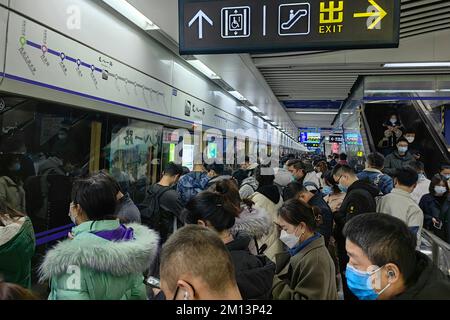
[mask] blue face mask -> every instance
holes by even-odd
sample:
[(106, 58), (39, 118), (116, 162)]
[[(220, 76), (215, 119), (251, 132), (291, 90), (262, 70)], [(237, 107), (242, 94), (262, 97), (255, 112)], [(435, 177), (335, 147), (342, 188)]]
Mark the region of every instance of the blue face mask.
[(360, 300), (375, 300), (386, 290), (390, 287), (390, 283), (382, 290), (378, 293), (373, 289), (371, 276), (382, 269), (382, 267), (372, 272), (363, 272), (356, 269), (348, 263), (346, 270), (346, 274), (347, 282), (349, 288), (356, 297)]
[(329, 186), (324, 186), (322, 192), (323, 194), (328, 195), (329, 195), (333, 193), (333, 189)]
[(408, 151), (408, 147), (398, 147), (398, 149), (399, 153), (404, 154)]
[(342, 192), (346, 193), (348, 191), (348, 187), (344, 186), (341, 184), (338, 185), (338, 186), (341, 191)]

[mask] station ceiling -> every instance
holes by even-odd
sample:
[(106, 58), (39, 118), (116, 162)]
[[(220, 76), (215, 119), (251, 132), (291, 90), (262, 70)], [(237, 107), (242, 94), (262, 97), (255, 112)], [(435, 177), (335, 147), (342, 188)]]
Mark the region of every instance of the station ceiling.
[[(450, 61), (450, 46), (448, 42), (450, 35), (450, 0), (401, 0), (401, 32), (400, 49), (353, 50), (251, 55), (220, 55), (196, 56), (229, 84), (248, 98), (273, 120), (291, 129), (311, 126), (329, 128), (342, 102), (347, 99), (359, 76), (384, 75), (413, 75), (442, 73), (442, 69), (425, 68), (421, 69), (392, 69), (384, 68), (384, 63), (405, 62), (429, 62)], [(178, 19), (178, 0), (127, 0), (147, 16), (162, 29), (167, 36), (177, 43), (178, 39)]]

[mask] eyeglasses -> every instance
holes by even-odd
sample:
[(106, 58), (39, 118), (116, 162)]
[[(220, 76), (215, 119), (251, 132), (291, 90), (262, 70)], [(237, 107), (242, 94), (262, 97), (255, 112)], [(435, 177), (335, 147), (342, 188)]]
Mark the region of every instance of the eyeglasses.
[[(177, 300), (177, 298), (179, 291), (180, 288), (177, 284), (177, 287), (175, 291), (175, 294), (172, 300)], [(187, 283), (192, 289), (193, 293), (193, 296), (195, 296), (195, 290), (193, 286), (191, 284)], [(188, 300), (188, 295), (187, 290), (185, 294), (184, 300)]]

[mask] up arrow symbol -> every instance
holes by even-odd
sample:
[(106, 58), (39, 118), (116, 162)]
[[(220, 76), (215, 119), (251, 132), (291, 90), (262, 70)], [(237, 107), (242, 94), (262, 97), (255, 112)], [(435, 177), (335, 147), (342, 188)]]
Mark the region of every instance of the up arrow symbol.
[(192, 19), (189, 23), (189, 28), (191, 28), (194, 23), (198, 20), (199, 24), (199, 36), (198, 34), (199, 39), (203, 39), (203, 20), (204, 20), (212, 26), (215, 24), (213, 22), (201, 9)]

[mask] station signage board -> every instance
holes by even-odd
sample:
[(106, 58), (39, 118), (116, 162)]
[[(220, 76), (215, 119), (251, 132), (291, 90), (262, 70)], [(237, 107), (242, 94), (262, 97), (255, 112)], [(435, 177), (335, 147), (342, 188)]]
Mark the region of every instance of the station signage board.
[(179, 0), (180, 51), (181, 55), (196, 54), (235, 53), (255, 53), (318, 50), (325, 50), (398, 47), (400, 26), (400, 0), (273, 0), (269, 1), (253, 0)]
[(344, 139), (342, 135), (330, 135), (329, 138), (329, 142), (331, 143), (335, 143), (342, 144)]

